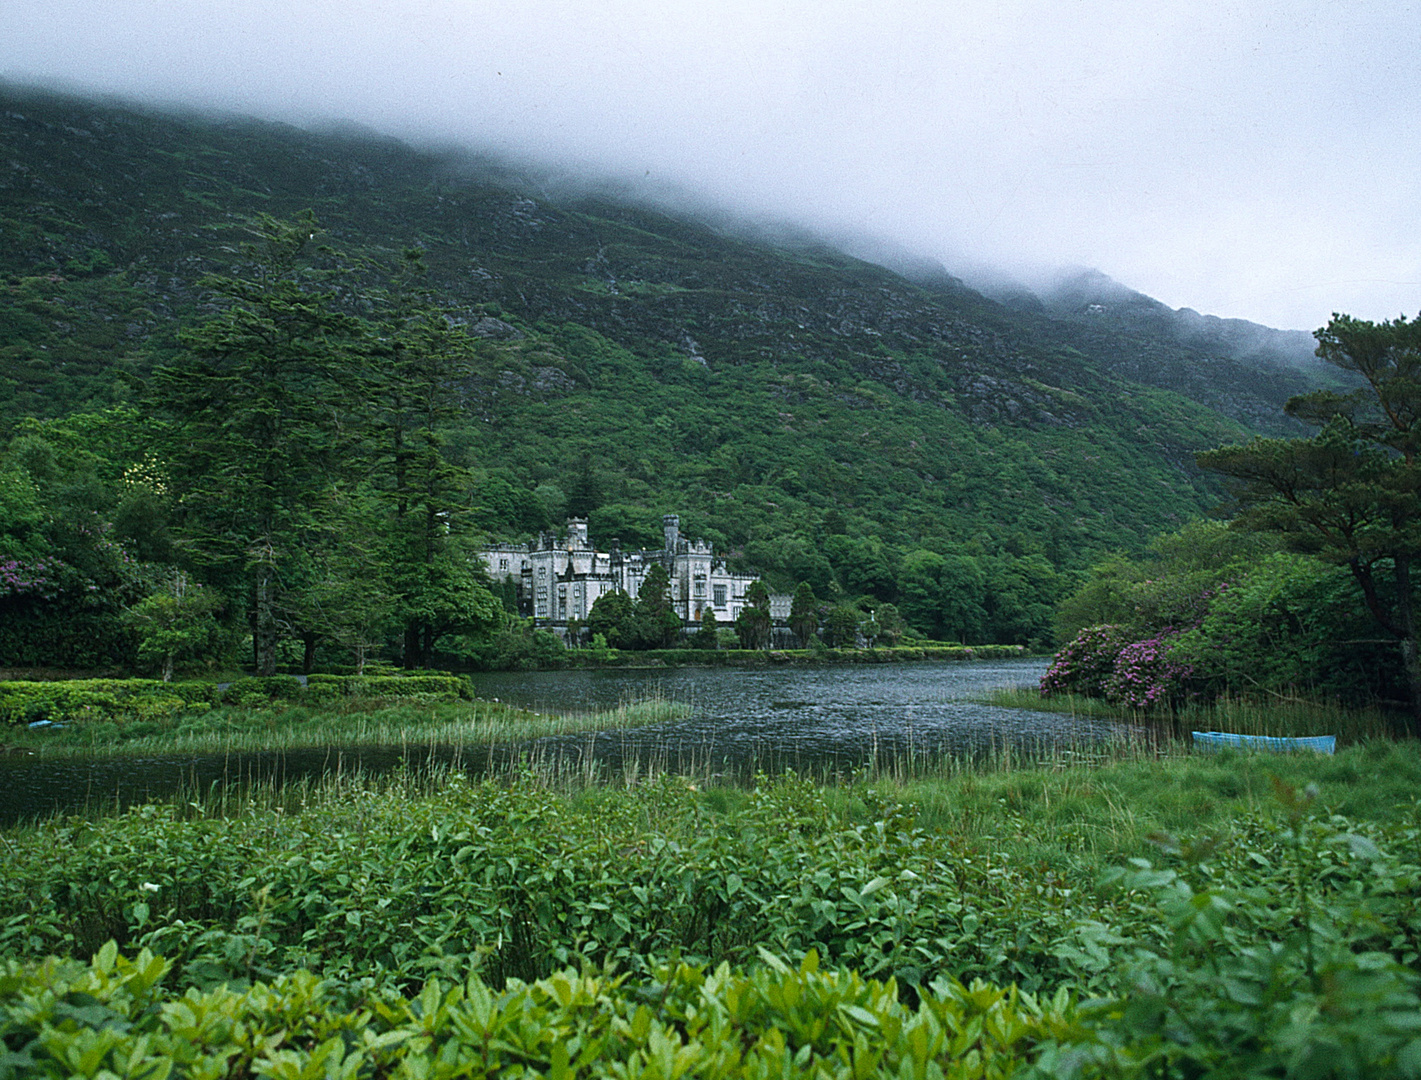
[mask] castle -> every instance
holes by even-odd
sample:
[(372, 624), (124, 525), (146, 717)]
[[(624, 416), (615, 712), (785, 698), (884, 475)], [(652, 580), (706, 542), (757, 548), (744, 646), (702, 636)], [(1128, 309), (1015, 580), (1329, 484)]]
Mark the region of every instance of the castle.
[[(731, 573), (706, 541), (686, 539), (680, 532), (678, 514), (663, 516), (664, 547), (660, 550), (622, 551), (615, 541), (611, 552), (597, 552), (589, 543), (586, 519), (570, 519), (561, 543), (553, 533), (541, 533), (536, 544), (496, 544), (486, 547), (481, 554), (491, 580), (512, 580), (517, 584), (520, 612), (533, 618), (538, 626), (564, 631), (570, 619), (585, 620), (598, 597), (619, 589), (636, 598), (648, 571), (657, 563), (664, 567), (670, 580), (673, 606), (685, 624), (698, 624), (707, 608), (722, 625), (732, 623), (745, 605), (745, 591), (757, 576)], [(771, 595), (771, 615), (777, 622), (788, 618), (790, 596)]]

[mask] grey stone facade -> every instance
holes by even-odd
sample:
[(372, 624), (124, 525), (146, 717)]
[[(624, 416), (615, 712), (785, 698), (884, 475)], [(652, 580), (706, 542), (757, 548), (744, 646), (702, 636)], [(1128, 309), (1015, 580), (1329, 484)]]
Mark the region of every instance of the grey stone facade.
[[(681, 536), (678, 514), (663, 516), (663, 549), (596, 552), (588, 538), (586, 520), (570, 519), (563, 540), (550, 533), (541, 534), (535, 544), (496, 544), (485, 548), (481, 554), (491, 580), (512, 580), (517, 584), (520, 611), (545, 628), (565, 629), (570, 619), (584, 620), (599, 596), (620, 589), (636, 599), (645, 576), (655, 563), (664, 566), (670, 579), (673, 603), (684, 624), (697, 625), (707, 607), (713, 610), (718, 623), (731, 624), (745, 605), (745, 590), (757, 577), (731, 573), (707, 542)], [(771, 615), (778, 622), (788, 618), (790, 596), (771, 595)]]

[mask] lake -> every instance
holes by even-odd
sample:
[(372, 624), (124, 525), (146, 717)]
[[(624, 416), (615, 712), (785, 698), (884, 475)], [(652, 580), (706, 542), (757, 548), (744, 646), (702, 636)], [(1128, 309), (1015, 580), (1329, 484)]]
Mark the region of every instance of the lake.
[(980, 699), (1000, 688), (1036, 683), (1048, 661), (1014, 659), (982, 662), (773, 667), (760, 669), (699, 668), (492, 673), (475, 676), (478, 694), (542, 712), (593, 712), (655, 695), (688, 705), (687, 718), (653, 727), (550, 738), (489, 751), (422, 747), (390, 747), (218, 755), (165, 755), (41, 760), (12, 757), (0, 759), (0, 824), (99, 803), (120, 804), (233, 782), (279, 782), (337, 771), (383, 771), (404, 764), (446, 763), (478, 773), (495, 764), (526, 757), (575, 773), (611, 775), (650, 767), (739, 776), (792, 769), (817, 775), (846, 774), (865, 767), (929, 761), (938, 756), (1083, 748), (1122, 734), (1120, 723), (980, 704)]

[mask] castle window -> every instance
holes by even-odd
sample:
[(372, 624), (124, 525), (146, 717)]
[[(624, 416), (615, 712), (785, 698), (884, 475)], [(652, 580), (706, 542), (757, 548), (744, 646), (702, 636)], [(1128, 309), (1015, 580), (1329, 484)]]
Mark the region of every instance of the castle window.
[(507, 571), (509, 568), (508, 558), (501, 558), (500, 560), (499, 569), (502, 571)]
[(718, 584), (713, 586), (713, 593), (714, 605), (717, 607), (724, 607), (727, 602), (727, 586)]

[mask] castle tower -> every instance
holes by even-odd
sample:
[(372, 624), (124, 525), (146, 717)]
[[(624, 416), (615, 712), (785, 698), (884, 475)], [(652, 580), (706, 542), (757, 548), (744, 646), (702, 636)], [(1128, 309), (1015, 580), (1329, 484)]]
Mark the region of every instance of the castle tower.
[(663, 515), (664, 549), (667, 553), (672, 554), (676, 552), (679, 541), (679, 516), (675, 514)]
[(588, 521), (584, 518), (570, 518), (567, 522), (567, 530), (568, 538), (567, 542), (568, 550), (590, 550), (590, 543), (588, 537)]

